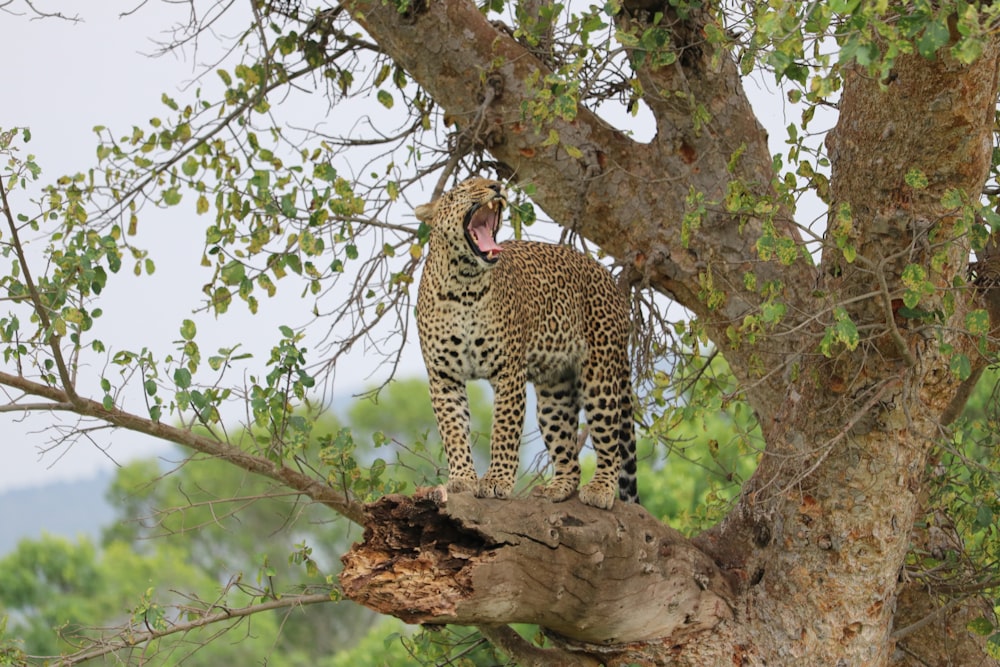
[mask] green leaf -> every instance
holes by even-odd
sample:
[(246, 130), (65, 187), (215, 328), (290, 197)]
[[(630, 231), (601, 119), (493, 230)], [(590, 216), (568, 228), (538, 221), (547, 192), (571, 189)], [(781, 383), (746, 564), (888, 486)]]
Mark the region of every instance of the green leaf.
[(967, 625), (967, 629), (980, 636), (988, 636), (994, 631), (994, 625), (989, 620), (983, 617), (981, 617), (970, 621)]
[(298, 242), (299, 246), (306, 255), (312, 256), (316, 256), (322, 253), (325, 244), (322, 238), (316, 236), (306, 229), (299, 236)]
[(295, 218), (297, 211), (295, 204), (295, 196), (289, 193), (282, 195), (280, 202), (280, 208), (283, 215), (289, 218)]
[(780, 321), (784, 316), (787, 309), (784, 303), (769, 301), (761, 305), (761, 313), (762, 321), (769, 324), (774, 324)]
[(322, 163), (314, 165), (314, 177), (330, 182), (335, 182), (337, 179), (337, 172), (335, 168), (328, 163)]
[(928, 185), (928, 177), (920, 170), (912, 167), (905, 175), (904, 180), (909, 187), (916, 189), (925, 189)]
[(186, 341), (190, 341), (194, 339), (196, 335), (196, 325), (192, 320), (184, 319), (180, 329), (181, 337)]
[(950, 33), (946, 23), (946, 17), (942, 17), (927, 24), (922, 35), (917, 41), (917, 47), (921, 55), (927, 58), (934, 56), (939, 49), (947, 44), (950, 40)]
[(840, 14), (850, 14), (857, 8), (860, 3), (860, 0), (830, 0), (827, 5), (832, 12)]
[(958, 354), (953, 356), (949, 365), (951, 371), (959, 380), (963, 381), (969, 378), (971, 374), (971, 363), (967, 356), (963, 354)]
[(221, 268), (220, 276), (224, 284), (232, 286), (240, 284), (245, 277), (245, 268), (242, 263), (236, 260), (232, 260)]
[[(977, 36), (960, 39), (951, 50), (952, 55), (963, 64), (968, 65), (977, 60), (983, 53), (984, 40)], [(969, 8), (972, 8), (970, 4)]]
[(974, 523), (977, 528), (982, 529), (990, 529), (994, 524), (992, 507), (987, 503), (982, 503), (977, 509), (976, 517)]
[(163, 199), (164, 203), (170, 206), (178, 204), (181, 200), (182, 196), (177, 187), (171, 187), (163, 192)]
[(967, 314), (965, 320), (965, 326), (969, 333), (973, 335), (987, 335), (990, 331), (990, 320), (988, 312), (982, 309), (978, 309)]
[(181, 167), (182, 173), (190, 177), (194, 176), (197, 172), (200, 166), (199, 161), (193, 156), (189, 155), (182, 164)]
[(213, 291), (212, 298), (212, 306), (217, 314), (222, 314), (227, 311), (232, 300), (232, 296), (228, 289), (224, 287), (219, 287)]
[(933, 284), (927, 278), (925, 269), (921, 266), (916, 264), (908, 264), (904, 269), (901, 275), (901, 280), (904, 286), (907, 288), (903, 295), (903, 300), (906, 307), (911, 309), (915, 308), (922, 298), (933, 294), (935, 290)]
[(190, 371), (187, 369), (183, 367), (176, 369), (173, 375), (177, 387), (181, 389), (187, 389), (191, 384), (192, 377)]
[(962, 190), (955, 188), (950, 188), (941, 196), (941, 205), (948, 209), (957, 209), (962, 207), (965, 203), (965, 198)]
[(379, 90), (376, 95), (378, 102), (388, 109), (392, 108), (394, 104), (394, 100), (392, 95), (388, 92), (384, 90)]
[(860, 341), (858, 330), (846, 310), (842, 307), (836, 307), (834, 311), (834, 324), (827, 328), (820, 345), (821, 352), (826, 356), (833, 356), (837, 344), (843, 345), (846, 349), (851, 350), (855, 349)]

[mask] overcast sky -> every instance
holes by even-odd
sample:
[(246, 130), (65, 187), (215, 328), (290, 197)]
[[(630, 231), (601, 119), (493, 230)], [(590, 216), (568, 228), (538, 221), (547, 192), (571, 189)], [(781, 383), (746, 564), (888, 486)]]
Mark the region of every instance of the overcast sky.
[[(0, 127), (29, 126), (33, 137), (24, 151), (35, 155), (43, 170), (43, 181), (86, 168), (94, 162), (96, 138), (91, 128), (98, 124), (126, 128), (158, 113), (159, 98), (167, 83), (181, 80), (190, 67), (169, 58), (150, 59), (138, 54), (154, 50), (147, 38), (161, 28), (152, 18), (152, 11), (122, 22), (115, 17), (128, 6), (120, 2), (80, 3), (85, 9), (85, 22), (72, 23), (55, 19), (37, 20), (0, 13), (0, 110)], [(111, 465), (109, 457), (125, 460), (132, 454), (148, 454), (154, 447), (135, 438), (111, 448), (107, 456), (94, 445), (79, 443), (41, 455), (40, 448), (47, 447), (56, 434), (50, 431), (40, 432), (50, 420), (40, 414), (23, 421), (18, 414), (0, 413), (0, 442), (4, 463), (0, 468), (0, 491), (64, 479), (91, 476), (99, 467)], [(13, 207), (26, 204), (22, 198), (11, 202)], [(107, 447), (108, 437), (98, 437), (99, 442)]]
[[(122, 137), (134, 124), (148, 129), (149, 118), (170, 116), (160, 97), (164, 92), (179, 100), (192, 98), (191, 90), (183, 90), (207, 62), (215, 62), (210, 43), (203, 42), (196, 55), (149, 57), (157, 51), (156, 41), (167, 41), (170, 26), (184, 19), (184, 5), (152, 2), (130, 17), (118, 17), (138, 3), (62, 3), (79, 9), (83, 21), (74, 23), (55, 19), (36, 20), (0, 13), (0, 128), (29, 126), (33, 137), (23, 152), (34, 154), (43, 171), (42, 183), (95, 165), (97, 139), (92, 127), (103, 124)], [(126, 270), (110, 279), (99, 303), (106, 315), (96, 321), (94, 333), (112, 349), (149, 347), (161, 356), (173, 350), (181, 320), (191, 317), (199, 323), (199, 342), (205, 355), (240, 340), (241, 351), (252, 352), (262, 366), (280, 324), (298, 325), (308, 321), (310, 302), (297, 298), (262, 300), (259, 314), (255, 318), (238, 302), (221, 321), (191, 312), (199, 305), (201, 286), (211, 278), (211, 269), (200, 268), (205, 222), (183, 204), (167, 212), (147, 211), (142, 215), (138, 245), (149, 249), (158, 269), (152, 278), (134, 279)], [(16, 413), (0, 413), (0, 447), (4, 462), (0, 467), (0, 491), (64, 479), (85, 477), (124, 460), (167, 450), (163, 445), (123, 431), (96, 432), (93, 438), (49, 449), (61, 433), (49, 427), (54, 419), (46, 413), (34, 413), (27, 419)], [(338, 382), (348, 396), (369, 383), (370, 360), (360, 351), (337, 367)], [(414, 347), (400, 369), (403, 375), (420, 373), (422, 367)], [(27, 204), (22, 195), (11, 203), (14, 208)], [(195, 85), (215, 85), (213, 78)], [(82, 370), (98, 374), (103, 368)]]
[[(157, 49), (155, 40), (168, 40), (167, 28), (184, 18), (184, 4), (150, 3), (132, 16), (118, 17), (137, 4), (106, 1), (98, 3), (62, 3), (68, 7), (79, 7), (83, 21), (75, 23), (54, 19), (36, 20), (0, 13), (0, 127), (30, 126), (33, 137), (25, 152), (33, 153), (43, 169), (43, 182), (95, 165), (96, 136), (91, 128), (99, 124), (112, 128), (118, 137), (134, 125), (145, 126), (150, 117), (169, 115), (159, 98), (165, 92), (182, 100), (191, 93), (181, 90), (200, 70), (198, 66), (215, 56), (204, 43), (197, 55), (150, 57)], [(98, 321), (98, 335), (111, 347), (148, 348), (166, 353), (177, 336), (177, 327), (197, 304), (197, 292), (210, 275), (197, 266), (203, 249), (203, 219), (197, 219), (183, 205), (165, 215), (143, 217), (145, 240), (158, 267), (154, 279), (118, 280), (101, 296), (105, 316)], [(97, 433), (93, 442), (79, 442), (42, 454), (59, 432), (46, 428), (53, 420), (45, 414), (34, 414), (28, 421), (10, 413), (0, 414), (0, 448), (5, 463), (0, 467), (0, 490), (87, 476), (118, 461), (164, 451), (163, 446), (123, 432)], [(198, 333), (203, 349), (228, 343), (227, 332), (239, 332), (235, 338), (246, 339), (246, 333), (264, 329), (269, 335), (278, 324), (300, 324), (308, 319), (300, 310), (308, 302), (289, 300), (279, 303), (262, 302), (261, 316), (251, 317), (241, 308), (225, 317), (223, 330)], [(776, 98), (752, 83), (747, 86), (752, 97), (769, 111), (760, 115), (771, 134), (773, 148), (779, 150), (788, 120)], [(362, 385), (367, 372), (363, 353), (338, 368), (338, 382), (352, 379), (354, 391)], [(403, 375), (422, 372), (415, 346), (406, 356)], [(244, 350), (265, 354), (274, 336), (262, 335), (256, 351), (252, 335)]]

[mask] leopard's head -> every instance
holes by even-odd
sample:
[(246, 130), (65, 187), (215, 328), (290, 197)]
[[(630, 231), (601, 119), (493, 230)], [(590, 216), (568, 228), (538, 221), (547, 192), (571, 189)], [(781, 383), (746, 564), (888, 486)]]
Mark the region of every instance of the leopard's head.
[(506, 201), (502, 184), (485, 178), (474, 177), (466, 180), (431, 203), (419, 206), (415, 210), (416, 217), (431, 227), (430, 243), (432, 247), (436, 245), (447, 245), (449, 254), (484, 267), (491, 266), (497, 261), (502, 250), (496, 239)]

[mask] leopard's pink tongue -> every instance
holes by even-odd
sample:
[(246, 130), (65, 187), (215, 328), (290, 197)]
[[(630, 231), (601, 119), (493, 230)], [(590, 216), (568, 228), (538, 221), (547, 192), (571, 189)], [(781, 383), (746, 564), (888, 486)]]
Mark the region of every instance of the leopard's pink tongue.
[(473, 236), (480, 251), (491, 259), (502, 251), (502, 247), (495, 242), (489, 229), (485, 224), (478, 226), (473, 226), (469, 231)]

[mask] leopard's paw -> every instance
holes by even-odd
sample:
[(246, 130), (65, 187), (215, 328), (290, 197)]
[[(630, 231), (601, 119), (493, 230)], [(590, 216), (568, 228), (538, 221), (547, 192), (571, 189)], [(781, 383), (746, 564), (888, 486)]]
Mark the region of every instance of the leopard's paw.
[(512, 480), (508, 480), (488, 473), (486, 476), (479, 480), (476, 495), (482, 498), (508, 498), (511, 494), (514, 484)]
[(448, 493), (471, 493), (477, 491), (478, 481), (475, 477), (454, 477), (448, 479), (447, 486)]
[(581, 502), (602, 509), (609, 509), (613, 506), (617, 491), (616, 485), (610, 484), (596, 483), (592, 481), (582, 487), (579, 494)]
[(539, 489), (541, 495), (553, 502), (560, 502), (566, 500), (576, 491), (577, 483), (571, 480), (566, 479), (558, 480), (553, 480)]

